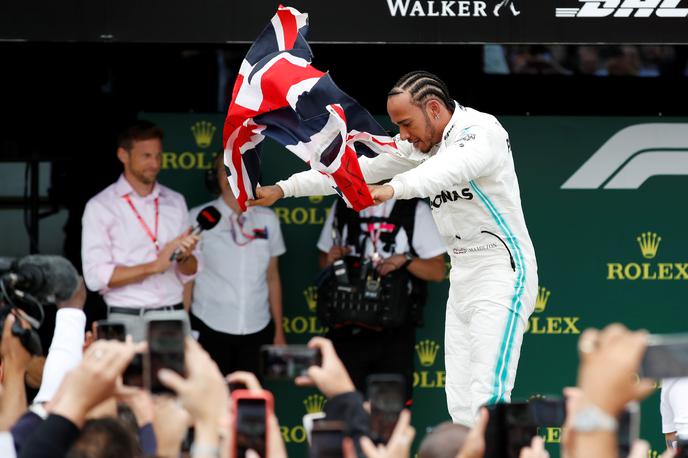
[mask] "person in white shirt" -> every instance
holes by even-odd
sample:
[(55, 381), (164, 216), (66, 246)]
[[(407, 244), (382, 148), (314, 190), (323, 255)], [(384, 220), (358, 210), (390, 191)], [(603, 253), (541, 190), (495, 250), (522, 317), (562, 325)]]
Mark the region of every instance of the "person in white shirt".
[[(323, 226), (317, 246), (320, 251), (320, 267), (325, 268), (344, 256), (353, 257), (358, 261), (377, 258), (377, 270), (382, 275), (388, 275), (403, 268), (414, 278), (400, 284), (412, 290), (413, 303), (404, 322), (394, 327), (377, 329), (349, 323), (329, 329), (326, 337), (332, 341), (358, 391), (366, 394), (366, 377), (372, 374), (389, 373), (402, 375), (406, 383), (406, 401), (410, 405), (412, 397), (416, 327), (422, 320), (422, 309), (426, 304), (426, 281), (443, 281), (445, 274), (444, 255), (446, 248), (434, 222), (428, 205), (420, 200), (400, 201), (392, 199), (379, 206), (368, 208), (358, 213), (346, 207), (341, 200), (334, 203)], [(414, 291), (415, 287), (423, 291)]]
[[(370, 187), (374, 202), (379, 203), (392, 199), (429, 198), (437, 227), (444, 238), (451, 261), (450, 286), (446, 312), (445, 337), (446, 394), (449, 412), (454, 422), (472, 426), (481, 405), (509, 401), (515, 379), (523, 336), (530, 315), (534, 309), (538, 280), (535, 254), (522, 211), (519, 188), (508, 134), (494, 116), (460, 105), (451, 98), (447, 87), (438, 77), (427, 72), (418, 71), (403, 75), (388, 94), (387, 110), (392, 122), (399, 126), (400, 133), (396, 138), (396, 154), (382, 154), (372, 158), (358, 158), (366, 183), (375, 183), (392, 178), (388, 184)], [(281, 197), (331, 194), (335, 192), (325, 177), (314, 169), (296, 174), (272, 186), (260, 187), (250, 205), (270, 205)]]
[(665, 435), (666, 443), (669, 448), (676, 448), (676, 442), (680, 436), (681, 439), (688, 439), (688, 378), (671, 378), (662, 380), (660, 407), (662, 422), (662, 431)]
[[(108, 307), (108, 319), (124, 323), (128, 332), (137, 342), (145, 338), (143, 314), (154, 311), (169, 315), (170, 319), (187, 319), (182, 303), (183, 283), (192, 279), (199, 269), (199, 262), (194, 251), (199, 238), (190, 234), (186, 202), (182, 195), (156, 182), (161, 166), (163, 133), (161, 129), (148, 121), (138, 121), (119, 135), (117, 155), (124, 167), (124, 172), (117, 181), (89, 200), (82, 219), (82, 260), (84, 279), (89, 289), (100, 292)], [(169, 260), (177, 248), (182, 252), (175, 260)]]
[(221, 155), (217, 159), (214, 177), (209, 177), (218, 181), (220, 196), (216, 200), (191, 209), (189, 219), (194, 222), (197, 215), (206, 205), (215, 205), (223, 216), (213, 229), (205, 231), (199, 246), (204, 262), (204, 269), (185, 289), (185, 303), (190, 305), (191, 323), (194, 330), (199, 332), (198, 341), (217, 363), (224, 375), (239, 370), (259, 373), (259, 346), (268, 344), (285, 345), (286, 341), (282, 324), (282, 291), (277, 258), (286, 252), (279, 221), (272, 210), (265, 208), (252, 208), (242, 213), (228, 183), (225, 169)]

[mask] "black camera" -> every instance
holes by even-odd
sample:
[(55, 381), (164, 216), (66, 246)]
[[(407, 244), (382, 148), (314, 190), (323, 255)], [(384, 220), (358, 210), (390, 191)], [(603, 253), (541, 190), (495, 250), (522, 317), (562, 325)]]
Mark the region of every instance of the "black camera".
[[(33, 355), (42, 355), (42, 349), (40, 338), (37, 331), (43, 323), (44, 317), (44, 305), (52, 304), (69, 299), (75, 292), (79, 285), (79, 277), (76, 270), (69, 261), (62, 257), (46, 255), (31, 255), (10, 262), (5, 259), (0, 264), (0, 337), (4, 328), (5, 319), (12, 313), (16, 319), (11, 329), (13, 335), (17, 337), (25, 348)], [(27, 323), (31, 326), (26, 327), (21, 323)]]

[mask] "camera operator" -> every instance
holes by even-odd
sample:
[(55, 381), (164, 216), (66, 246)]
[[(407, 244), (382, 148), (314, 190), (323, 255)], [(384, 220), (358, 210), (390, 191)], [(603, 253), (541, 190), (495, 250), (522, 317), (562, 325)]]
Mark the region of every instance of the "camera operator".
[[(405, 376), (407, 388), (407, 401), (412, 399), (413, 359), (417, 325), (422, 322), (422, 308), (425, 304), (426, 281), (443, 281), (445, 273), (444, 259), (445, 245), (433, 221), (429, 206), (418, 199), (399, 201), (392, 199), (384, 204), (366, 209), (359, 213), (347, 208), (342, 202), (335, 202), (322, 230), (318, 244), (321, 268), (326, 268), (341, 260), (324, 273), (318, 292), (318, 314), (329, 327), (327, 337), (331, 340), (358, 390), (366, 393), (366, 377), (373, 373), (396, 373)], [(390, 309), (399, 322), (384, 316), (358, 316), (344, 317), (333, 308), (335, 293), (341, 279), (341, 266), (347, 266), (347, 280), (379, 305), (380, 309)]]

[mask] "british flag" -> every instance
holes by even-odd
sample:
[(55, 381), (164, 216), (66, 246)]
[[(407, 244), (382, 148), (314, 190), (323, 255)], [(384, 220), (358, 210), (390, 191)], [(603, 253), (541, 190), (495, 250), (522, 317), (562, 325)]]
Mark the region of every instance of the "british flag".
[(364, 108), (336, 86), (330, 76), (312, 66), (312, 52), (306, 40), (308, 15), (293, 8), (280, 6), (268, 25), (253, 44), (243, 61), (233, 89), (232, 99), (223, 130), (224, 160), (230, 172), (230, 184), (241, 208), (246, 210), (246, 200), (254, 198), (260, 175), (261, 157), (260, 153), (261, 143), (266, 136), (280, 143), (330, 180), (333, 187), (353, 209), (359, 211), (373, 204), (358, 163), (358, 154), (370, 155), (396, 151), (395, 142)]

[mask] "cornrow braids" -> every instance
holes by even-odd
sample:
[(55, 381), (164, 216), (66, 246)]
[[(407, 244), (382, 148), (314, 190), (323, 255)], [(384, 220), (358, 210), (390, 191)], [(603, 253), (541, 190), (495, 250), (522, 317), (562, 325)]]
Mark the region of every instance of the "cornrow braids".
[(401, 77), (390, 91), (387, 97), (399, 94), (405, 91), (409, 92), (412, 100), (415, 104), (420, 105), (432, 98), (438, 99), (452, 113), (454, 112), (455, 104), (449, 94), (449, 90), (444, 82), (434, 74), (423, 71), (414, 71), (406, 74)]

